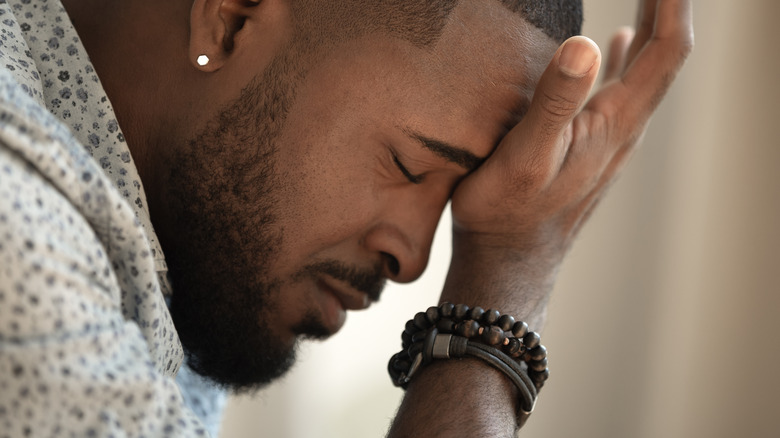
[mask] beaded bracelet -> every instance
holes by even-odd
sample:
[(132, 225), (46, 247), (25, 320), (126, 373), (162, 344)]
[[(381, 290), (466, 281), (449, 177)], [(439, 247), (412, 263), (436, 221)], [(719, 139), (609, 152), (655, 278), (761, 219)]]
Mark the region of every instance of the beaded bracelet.
[(402, 350), (391, 357), (387, 368), (394, 385), (405, 389), (413, 376), (420, 368), (435, 359), (447, 359), (468, 356), (479, 358), (507, 375), (518, 388), (521, 409), (518, 415), (518, 425), (522, 426), (533, 410), (538, 392), (549, 377), (546, 348), (540, 344), (540, 336), (536, 333), (528, 330), (528, 325), (496, 310), (485, 310), (480, 307), (471, 308), (463, 304), (442, 303), (439, 307), (429, 307), (426, 312), (418, 312), (414, 318), (408, 321), (402, 335)]

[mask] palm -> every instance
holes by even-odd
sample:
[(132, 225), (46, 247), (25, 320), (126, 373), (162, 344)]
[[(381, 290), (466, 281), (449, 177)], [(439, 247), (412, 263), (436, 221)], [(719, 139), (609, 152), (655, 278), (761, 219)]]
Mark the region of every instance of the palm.
[(641, 6), (641, 25), (635, 37), (626, 32), (618, 33), (612, 44), (602, 89), (583, 105), (598, 74), (600, 59), (597, 48), (585, 38), (573, 41), (596, 56), (593, 68), (583, 76), (572, 78), (561, 73), (557, 65), (560, 50), (540, 81), (531, 109), (525, 119), (510, 131), (484, 165), (461, 183), (453, 195), (452, 208), (456, 231), (497, 237), (512, 245), (522, 242), (530, 246), (542, 244), (566, 248), (605, 190), (614, 179), (635, 148), (652, 113), (665, 93), (691, 47), (690, 3), (682, 0), (647, 0)]

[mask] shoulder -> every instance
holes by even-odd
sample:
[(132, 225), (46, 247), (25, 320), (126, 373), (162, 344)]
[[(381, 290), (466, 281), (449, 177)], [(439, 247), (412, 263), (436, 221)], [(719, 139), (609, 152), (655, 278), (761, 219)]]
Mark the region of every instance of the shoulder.
[(82, 331), (85, 325), (96, 322), (96, 315), (118, 314), (120, 292), (104, 247), (85, 218), (52, 182), (43, 176), (35, 166), (7, 147), (0, 141), (0, 267), (0, 334), (12, 338), (38, 337), (53, 333), (70, 333)]

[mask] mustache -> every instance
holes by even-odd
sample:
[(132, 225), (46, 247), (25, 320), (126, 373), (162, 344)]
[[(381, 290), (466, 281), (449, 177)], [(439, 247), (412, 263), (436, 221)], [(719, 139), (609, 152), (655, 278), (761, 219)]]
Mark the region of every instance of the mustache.
[(348, 284), (353, 288), (368, 295), (371, 301), (375, 302), (379, 301), (382, 292), (386, 284), (386, 279), (382, 274), (382, 265), (379, 264), (370, 269), (366, 269), (348, 265), (344, 263), (334, 260), (329, 260), (308, 265), (304, 267), (301, 273), (313, 277), (324, 274)]

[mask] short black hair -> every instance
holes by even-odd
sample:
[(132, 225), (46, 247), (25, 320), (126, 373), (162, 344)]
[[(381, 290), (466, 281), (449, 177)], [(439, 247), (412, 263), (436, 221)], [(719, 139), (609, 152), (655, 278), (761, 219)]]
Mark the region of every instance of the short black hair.
[(582, 0), (499, 0), (513, 12), (518, 12), (530, 23), (541, 30), (547, 35), (560, 43), (573, 36), (580, 35), (583, 19), (583, 9)]
[[(426, 47), (436, 42), (444, 29), (450, 14), (460, 1), (470, 0), (293, 0), (293, 13), (302, 31), (316, 32), (308, 37), (315, 39), (309, 43), (317, 44), (329, 41), (339, 41), (378, 31), (409, 41), (417, 46)], [(531, 24), (559, 43), (572, 36), (580, 34), (583, 18), (582, 0), (497, 0), (512, 12), (518, 13)]]

